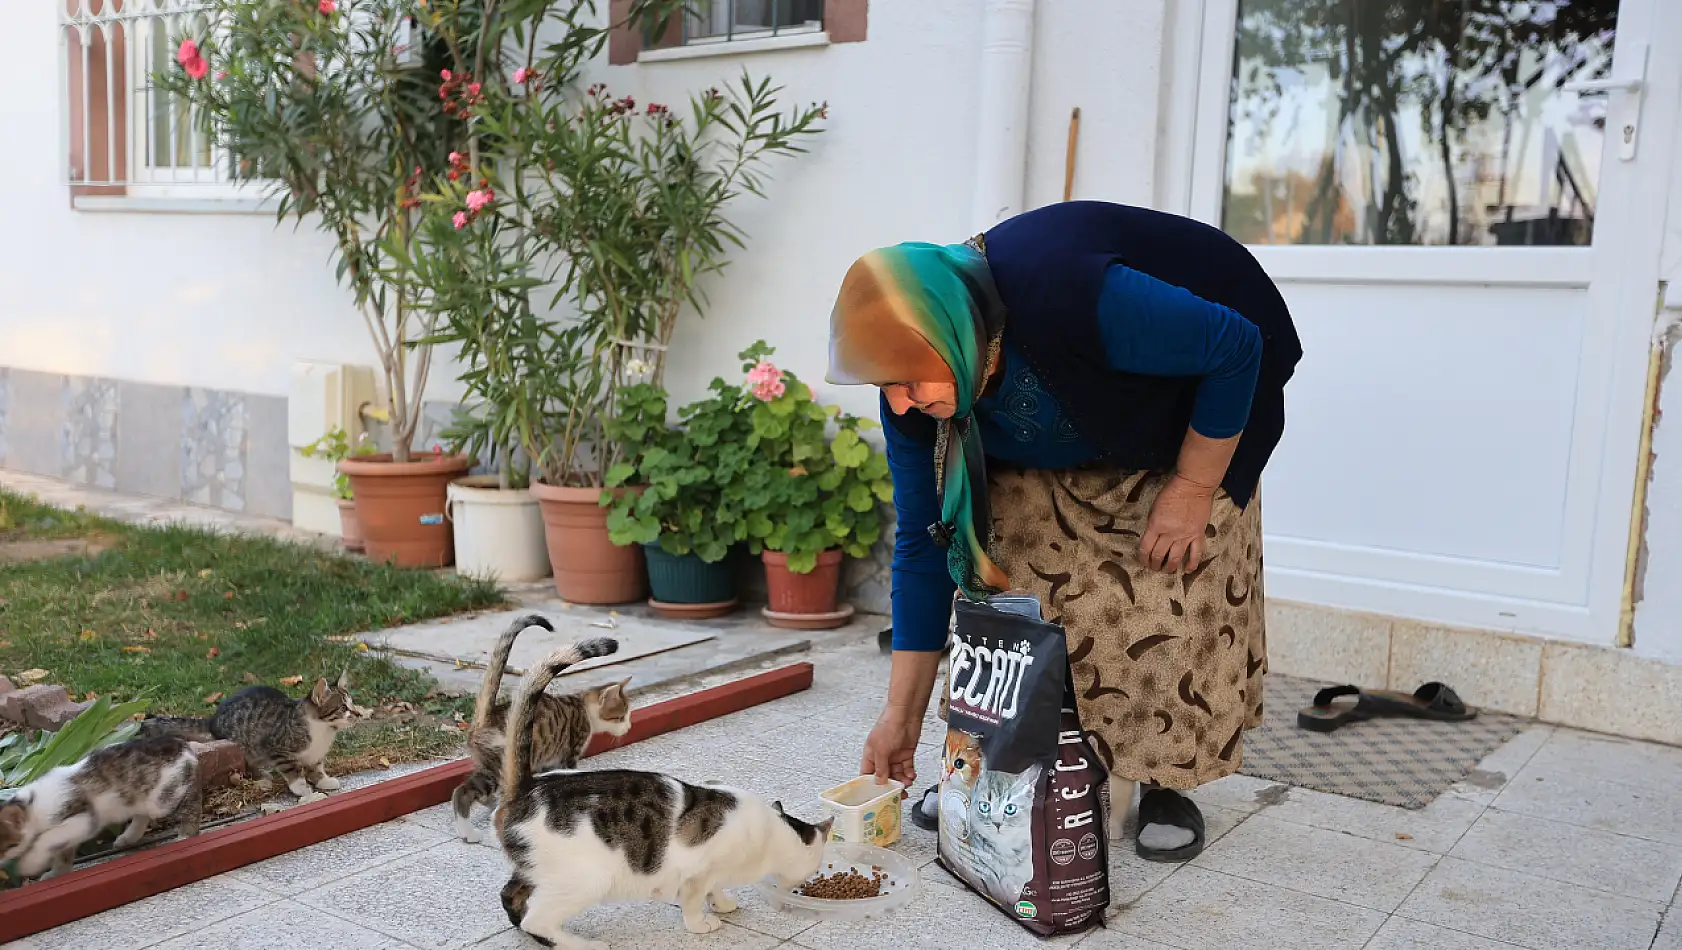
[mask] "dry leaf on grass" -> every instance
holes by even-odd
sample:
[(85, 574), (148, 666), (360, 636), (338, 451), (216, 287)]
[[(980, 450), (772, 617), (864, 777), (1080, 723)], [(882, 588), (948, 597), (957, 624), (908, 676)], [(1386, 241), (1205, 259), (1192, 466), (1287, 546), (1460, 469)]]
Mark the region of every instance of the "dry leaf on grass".
[(377, 761), (382, 769), (389, 769), (391, 766), (391, 761), (386, 757), (381, 756)]
[(1395, 833), (1395, 839), (1404, 841), (1413, 840), (1414, 836), (1404, 833)]
[(139, 654), (151, 654), (150, 648), (139, 645), (126, 645), (121, 648), (123, 652)]
[(221, 652), (219, 648), (214, 646), (209, 649), (205, 655), (207, 659), (213, 659), (219, 657)]
[(279, 684), (287, 686), (293, 686), (301, 684), (304, 678), (300, 675), (294, 675), (280, 679)]
[(219, 702), (225, 695), (223, 692), (218, 691), (205, 696), (203, 700), (207, 704), (214, 704)]
[(79, 638), (84, 641), (90, 641), (96, 638), (98, 635), (93, 629), (84, 629), (79, 633)]
[(256, 684), (260, 682), (260, 679), (254, 674), (250, 672), (244, 672), (242, 678), (247, 684)]
[(209, 578), (214, 574), (213, 570), (207, 568), (199, 571), (197, 575), (201, 578)]
[(37, 683), (46, 678), (49, 674), (47, 670), (36, 668), (20, 672), (18, 676), (19, 681), (27, 685), (31, 685)]

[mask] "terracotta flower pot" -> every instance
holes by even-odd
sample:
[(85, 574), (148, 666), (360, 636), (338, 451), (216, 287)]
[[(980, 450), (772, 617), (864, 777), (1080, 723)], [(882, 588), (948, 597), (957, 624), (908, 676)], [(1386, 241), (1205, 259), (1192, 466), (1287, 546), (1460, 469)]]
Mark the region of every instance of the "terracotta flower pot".
[[(599, 505), (602, 489), (533, 484), (529, 490), (542, 506), (547, 545), (557, 593), (568, 602), (595, 605), (614, 605), (642, 601), (647, 595), (647, 573), (640, 545), (616, 546), (610, 540), (607, 527), (608, 509)], [(619, 490), (633, 493), (642, 489), (633, 487)]]
[(462, 456), (435, 456), (416, 453), (415, 460), (405, 463), (392, 462), (390, 454), (371, 455), (341, 460), (339, 468), (350, 480), (367, 556), (374, 561), (388, 561), (402, 567), (441, 567), (453, 564), (453, 538), (445, 514), (447, 485), (471, 468), (471, 460)]
[(360, 522), (358, 518), (354, 499), (337, 499), (341, 526), (341, 545), (345, 551), (360, 552), (364, 550), (365, 545)]
[(820, 553), (815, 570), (803, 575), (791, 572), (787, 567), (787, 556), (780, 552), (766, 551), (761, 555), (766, 569), (768, 602), (763, 616), (774, 626), (802, 629), (826, 629), (840, 626), (848, 620), (853, 612), (850, 606), (838, 607), (838, 593), (842, 555), (838, 549)]

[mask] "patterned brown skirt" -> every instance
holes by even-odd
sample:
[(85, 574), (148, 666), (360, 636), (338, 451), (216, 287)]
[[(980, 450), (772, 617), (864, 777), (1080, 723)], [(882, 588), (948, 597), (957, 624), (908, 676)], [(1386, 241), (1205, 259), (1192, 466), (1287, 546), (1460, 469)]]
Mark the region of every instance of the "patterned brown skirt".
[(1241, 767), (1243, 731), (1261, 725), (1266, 654), (1259, 501), (1240, 511), (1223, 490), (1215, 499), (1203, 563), (1187, 573), (1162, 573), (1144, 567), (1137, 549), (1166, 474), (1090, 467), (1068, 471), (1004, 470), (989, 473), (995, 559), (1016, 586), (1040, 597), (1047, 619), (1065, 625), (1081, 718), (1114, 777), (1186, 790), (1236, 772)]

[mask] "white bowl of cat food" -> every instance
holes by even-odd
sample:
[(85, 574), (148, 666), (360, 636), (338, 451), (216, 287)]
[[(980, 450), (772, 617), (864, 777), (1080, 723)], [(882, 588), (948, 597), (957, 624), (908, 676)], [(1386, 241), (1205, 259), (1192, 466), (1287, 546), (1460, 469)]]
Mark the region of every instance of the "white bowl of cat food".
[(916, 866), (907, 858), (893, 851), (862, 844), (831, 842), (826, 848), (816, 875), (791, 890), (769, 881), (760, 887), (772, 907), (821, 920), (854, 921), (889, 913), (907, 904), (921, 893), (920, 876)]

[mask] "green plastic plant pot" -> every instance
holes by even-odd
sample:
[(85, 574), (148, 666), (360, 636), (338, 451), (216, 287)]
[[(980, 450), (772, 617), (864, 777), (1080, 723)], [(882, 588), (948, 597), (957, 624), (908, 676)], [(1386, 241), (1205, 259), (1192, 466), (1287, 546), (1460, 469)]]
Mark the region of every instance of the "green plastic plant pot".
[(657, 542), (644, 544), (652, 596), (655, 601), (670, 604), (711, 604), (731, 601), (736, 598), (736, 571), (733, 557), (729, 556), (715, 563), (707, 563), (694, 554), (674, 555), (666, 553)]

